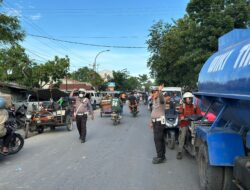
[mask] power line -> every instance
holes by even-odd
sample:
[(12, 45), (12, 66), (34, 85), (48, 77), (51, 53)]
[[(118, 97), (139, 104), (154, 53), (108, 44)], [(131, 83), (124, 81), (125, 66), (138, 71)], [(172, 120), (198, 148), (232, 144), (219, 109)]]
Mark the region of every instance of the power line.
[(148, 36), (140, 36), (136, 35), (132, 35), (130, 36), (58, 36), (58, 38), (64, 38), (79, 39), (129, 39), (131, 38), (133, 39), (144, 38)]
[(31, 50), (26, 48), (27, 51), (36, 56), (41, 58), (42, 59), (46, 62), (48, 61), (48, 59), (42, 56)]
[[(81, 63), (83, 58), (84, 59), (85, 58), (78, 56), (80, 55), (73, 54), (73, 52), (67, 47), (60, 43), (56, 43), (55, 41), (51, 40), (50, 41), (55, 44), (55, 45), (61, 47), (59, 48), (66, 52), (67, 53), (62, 52), (64, 53), (57, 51), (59, 50), (54, 48), (48, 44), (43, 43), (43, 42), (38, 39), (37, 39), (39, 42), (50, 48), (56, 52), (59, 52), (61, 54), (65, 54), (65, 55), (69, 53), (70, 51), (71, 53), (71, 55), (75, 56), (70, 58), (78, 62), (80, 61)], [(20, 16), (23, 18), (25, 22), (41, 34), (43, 34), (43, 33), (48, 36), (51, 37), (53, 36), (48, 35), (44, 30), (34, 23), (29, 20), (29, 18), (24, 15)], [(11, 4), (6, 2), (6, 0), (3, 4), (12, 10), (16, 10), (13, 8), (12, 8)]]
[(112, 45), (107, 45), (95, 44), (80, 42), (71, 41), (54, 38), (50, 38), (52, 37), (38, 35), (32, 34), (27, 34), (27, 35), (35, 37), (40, 38), (51, 40), (67, 43), (79, 45), (89, 46), (96, 47), (113, 48), (134, 49), (143, 49), (148, 47), (138, 46), (128, 46)]

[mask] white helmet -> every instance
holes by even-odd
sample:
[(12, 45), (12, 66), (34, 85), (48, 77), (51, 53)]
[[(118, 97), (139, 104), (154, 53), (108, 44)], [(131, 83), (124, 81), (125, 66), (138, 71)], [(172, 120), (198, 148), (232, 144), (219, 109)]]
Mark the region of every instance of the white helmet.
[(193, 98), (194, 97), (192, 93), (190, 92), (186, 92), (185, 94), (184, 92), (183, 99), (188, 98)]

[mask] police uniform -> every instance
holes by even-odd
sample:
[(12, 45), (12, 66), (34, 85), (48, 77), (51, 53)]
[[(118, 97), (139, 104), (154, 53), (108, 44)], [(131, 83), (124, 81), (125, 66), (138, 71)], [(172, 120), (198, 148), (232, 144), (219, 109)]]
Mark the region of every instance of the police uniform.
[(77, 127), (82, 143), (84, 143), (86, 139), (87, 129), (86, 131), (86, 126), (88, 115), (89, 112), (93, 117), (93, 109), (89, 99), (87, 98), (82, 98), (84, 99), (79, 99), (81, 100), (77, 102), (75, 116), (76, 114), (76, 121)]
[(158, 98), (154, 99), (153, 100), (153, 101), (151, 116), (152, 123), (153, 125), (154, 139), (157, 155), (158, 156), (153, 159), (153, 163), (160, 163), (165, 160), (165, 144), (164, 139), (165, 121), (165, 103), (164, 96), (160, 93)]

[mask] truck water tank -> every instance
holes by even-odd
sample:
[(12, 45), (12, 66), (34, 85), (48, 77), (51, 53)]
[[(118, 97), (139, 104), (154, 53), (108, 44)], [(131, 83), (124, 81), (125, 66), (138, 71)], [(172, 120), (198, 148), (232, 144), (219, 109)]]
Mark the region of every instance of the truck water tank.
[[(246, 126), (250, 128), (250, 122), (249, 118), (250, 114), (250, 28), (248, 29), (236, 29), (226, 34), (219, 39), (219, 50), (208, 59), (204, 65), (199, 75), (198, 88), (199, 89), (197, 95), (203, 97), (209, 102), (216, 100), (218, 102), (227, 101), (228, 106), (226, 111), (224, 115), (223, 114), (223, 119), (227, 121), (233, 121), (234, 124), (241, 126)], [(221, 108), (218, 103), (211, 107), (215, 114), (218, 114)]]

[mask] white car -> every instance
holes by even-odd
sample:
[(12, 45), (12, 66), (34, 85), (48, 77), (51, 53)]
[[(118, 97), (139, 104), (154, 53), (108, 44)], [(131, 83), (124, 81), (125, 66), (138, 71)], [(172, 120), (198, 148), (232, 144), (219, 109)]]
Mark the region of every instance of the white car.
[(89, 95), (91, 102), (92, 105), (100, 105), (101, 99), (100, 93), (96, 92), (97, 91), (91, 90), (79, 89), (79, 92), (81, 92), (81, 91), (85, 93), (87, 95)]

